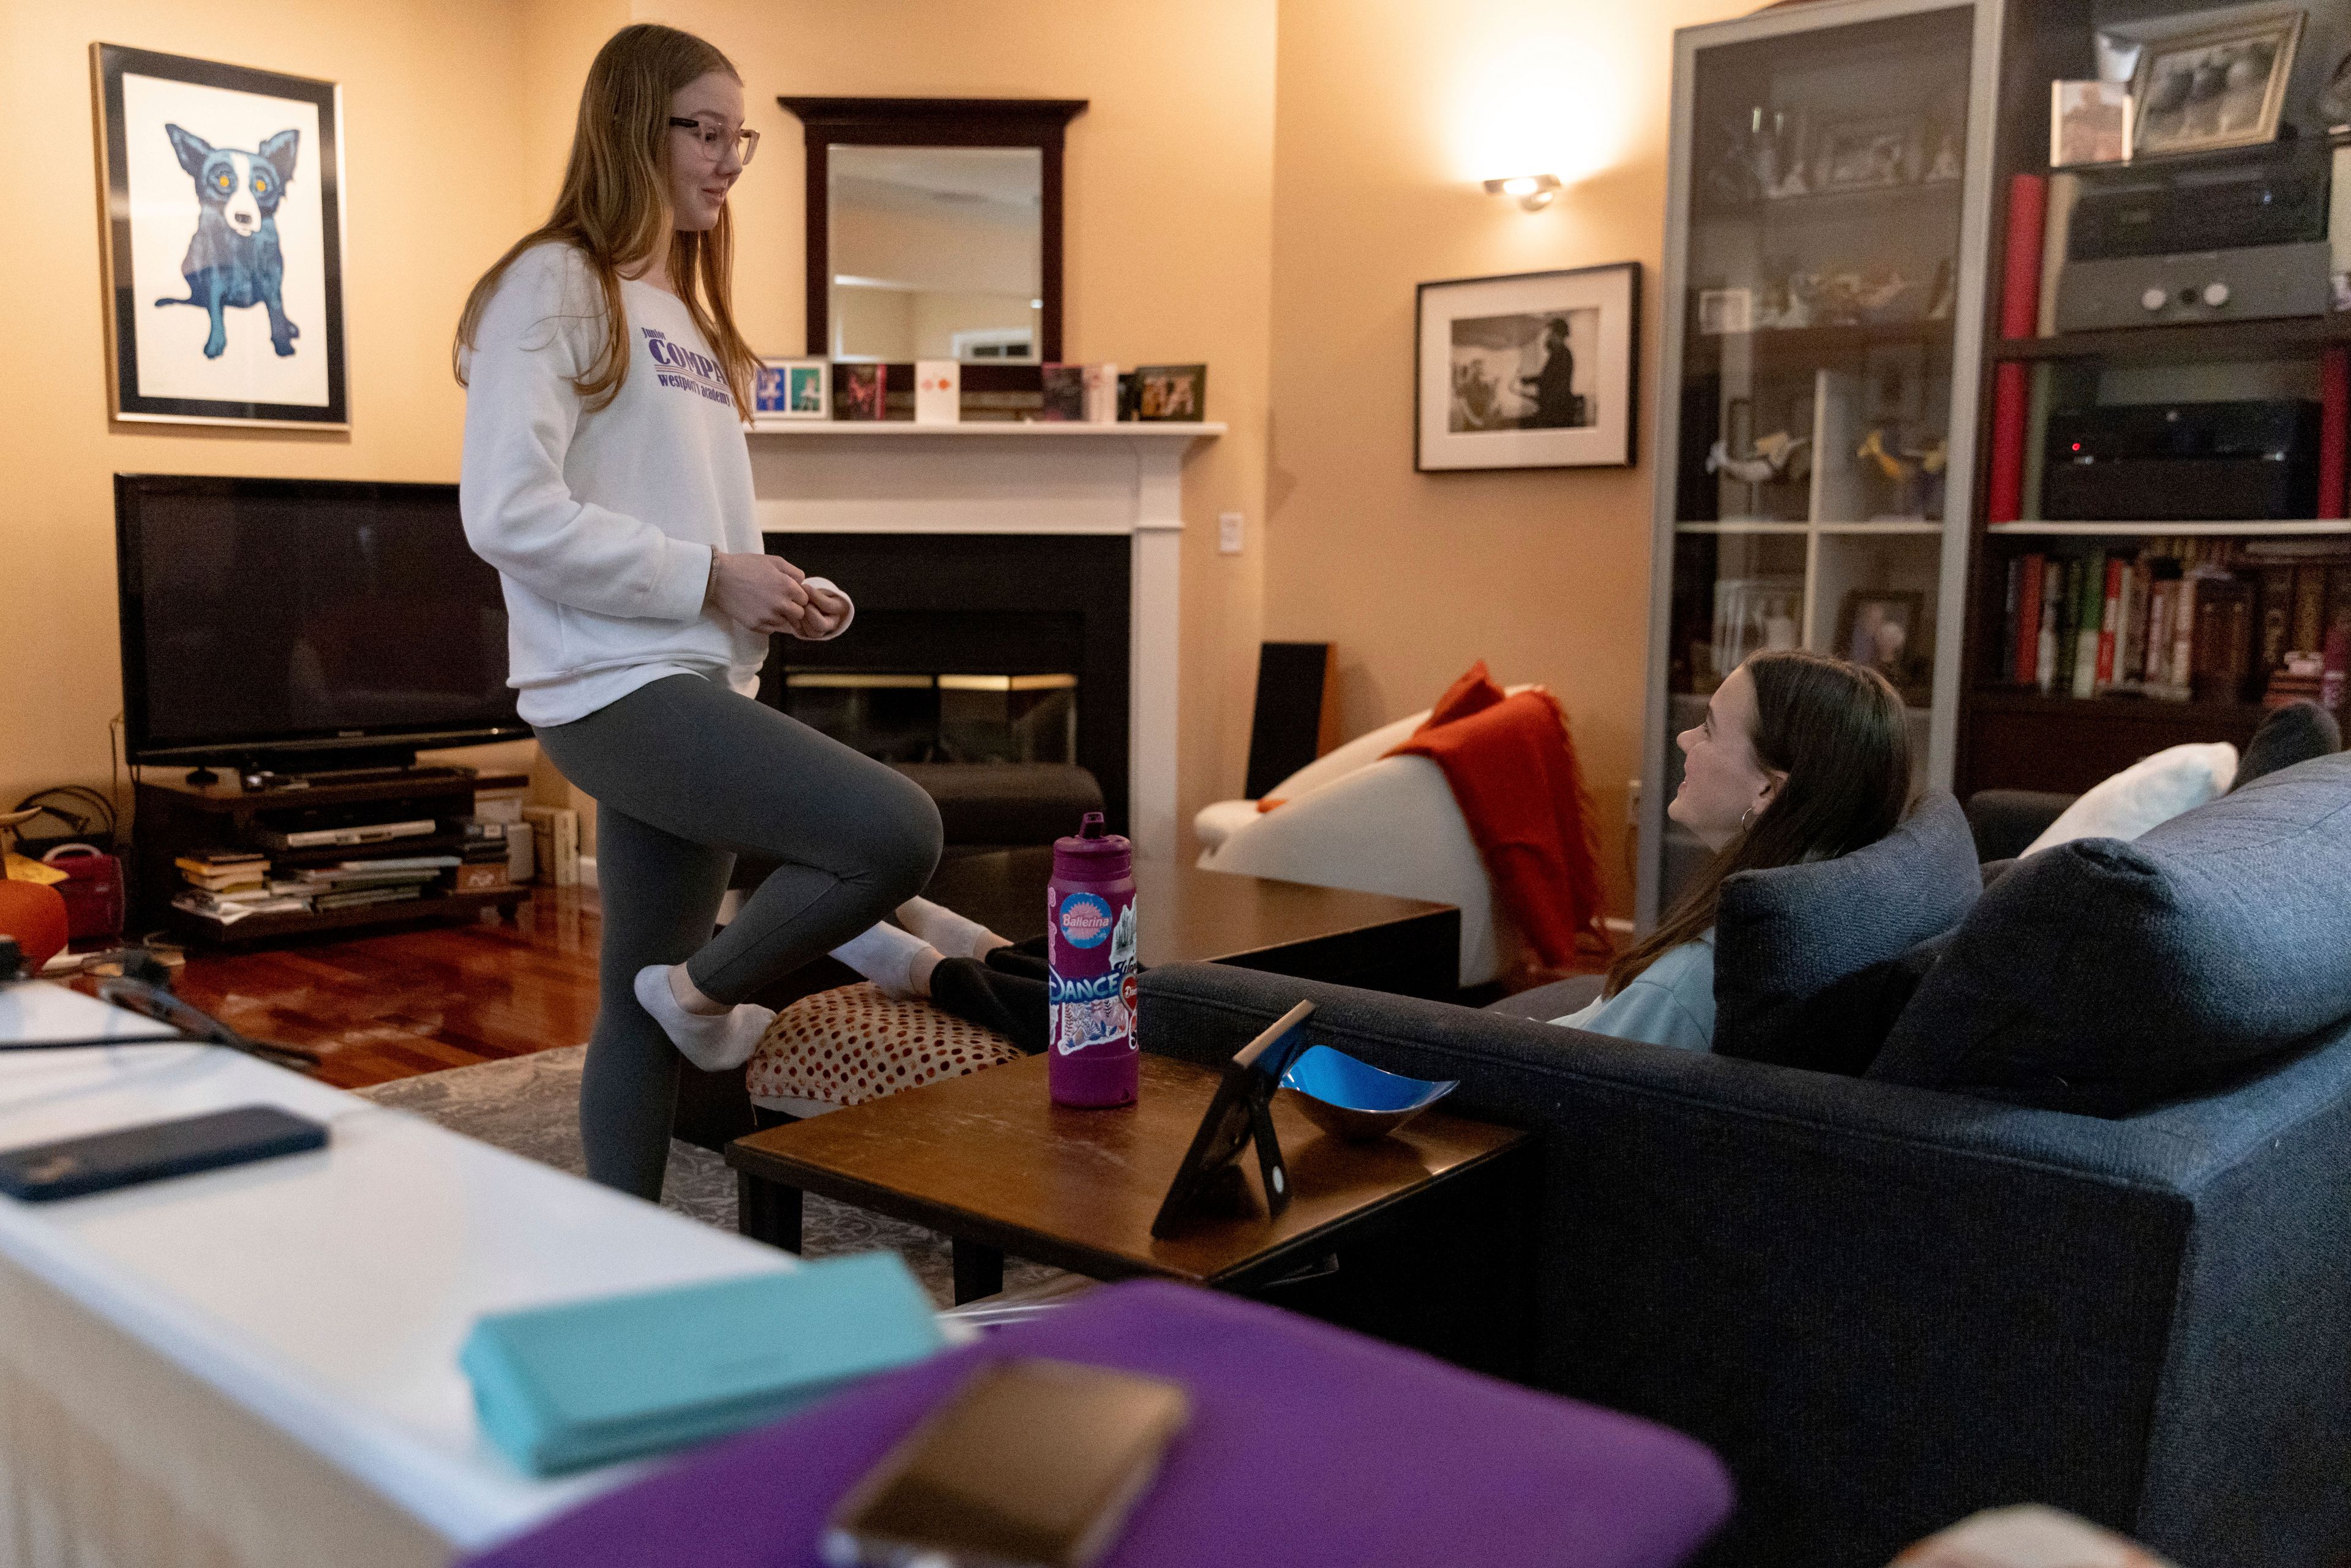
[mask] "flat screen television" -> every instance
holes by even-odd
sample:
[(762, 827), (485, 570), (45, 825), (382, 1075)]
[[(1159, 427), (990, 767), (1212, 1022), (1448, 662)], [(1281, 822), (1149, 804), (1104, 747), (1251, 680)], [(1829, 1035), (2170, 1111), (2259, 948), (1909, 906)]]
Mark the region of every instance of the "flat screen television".
[(265, 762), (281, 768), (410, 758), (417, 747), (452, 747), (528, 736), (507, 680), (507, 618), (497, 571), (470, 550), (463, 530), (455, 485), (117, 475), (115, 482), (121, 656), (128, 757), (135, 763)]

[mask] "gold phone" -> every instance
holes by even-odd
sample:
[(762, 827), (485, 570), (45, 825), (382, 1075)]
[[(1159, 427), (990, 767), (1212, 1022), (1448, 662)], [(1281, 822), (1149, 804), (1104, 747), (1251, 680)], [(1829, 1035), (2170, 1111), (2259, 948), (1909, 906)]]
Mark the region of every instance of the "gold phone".
[(840, 1568), (1084, 1568), (1102, 1555), (1157, 1472), (1163, 1451), (1188, 1418), (1189, 1400), (1181, 1385), (1162, 1379), (1052, 1360), (1029, 1359), (984, 1365), (880, 1461), (838, 1505), (820, 1542), (825, 1562)]

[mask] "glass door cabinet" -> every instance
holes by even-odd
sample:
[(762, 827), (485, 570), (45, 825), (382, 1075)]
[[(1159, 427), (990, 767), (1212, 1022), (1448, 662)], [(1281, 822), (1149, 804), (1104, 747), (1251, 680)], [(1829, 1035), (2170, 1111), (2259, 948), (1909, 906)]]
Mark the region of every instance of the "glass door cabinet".
[(1658, 401), (1656, 531), (1640, 829), (1638, 926), (1646, 931), (1707, 861), (1707, 850), (1664, 813), (1682, 777), (1676, 735), (1699, 721), (1712, 691), (1751, 652), (1800, 645), (1874, 664), (1892, 678), (1911, 709), (1916, 778), (1947, 787), (1951, 775), (1982, 312), (1991, 96), (1996, 85), (1998, 1), (1820, 0), (1677, 34)]

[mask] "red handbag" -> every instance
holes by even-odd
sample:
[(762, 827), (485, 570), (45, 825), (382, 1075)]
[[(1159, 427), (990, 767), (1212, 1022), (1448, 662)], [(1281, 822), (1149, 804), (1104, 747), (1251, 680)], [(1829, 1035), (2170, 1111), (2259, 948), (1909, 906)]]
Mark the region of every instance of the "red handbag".
[(67, 904), (69, 938), (76, 940), (96, 937), (120, 938), (125, 923), (125, 887), (121, 861), (88, 844), (73, 843), (55, 846), (43, 858), (43, 862), (64, 874), (67, 880), (55, 887)]

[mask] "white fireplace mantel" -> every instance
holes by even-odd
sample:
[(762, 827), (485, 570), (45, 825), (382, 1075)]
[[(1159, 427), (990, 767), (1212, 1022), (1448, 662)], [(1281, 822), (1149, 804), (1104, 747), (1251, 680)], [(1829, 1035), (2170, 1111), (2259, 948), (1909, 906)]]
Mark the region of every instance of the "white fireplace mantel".
[(755, 428), (750, 443), (758, 518), (766, 533), (825, 532), (1131, 536), (1130, 831), (1140, 857), (1172, 862), (1177, 853), (1176, 767), (1180, 622), (1181, 466), (1194, 443), (1223, 434), (1223, 423), (976, 423), (949, 425), (812, 422)]

